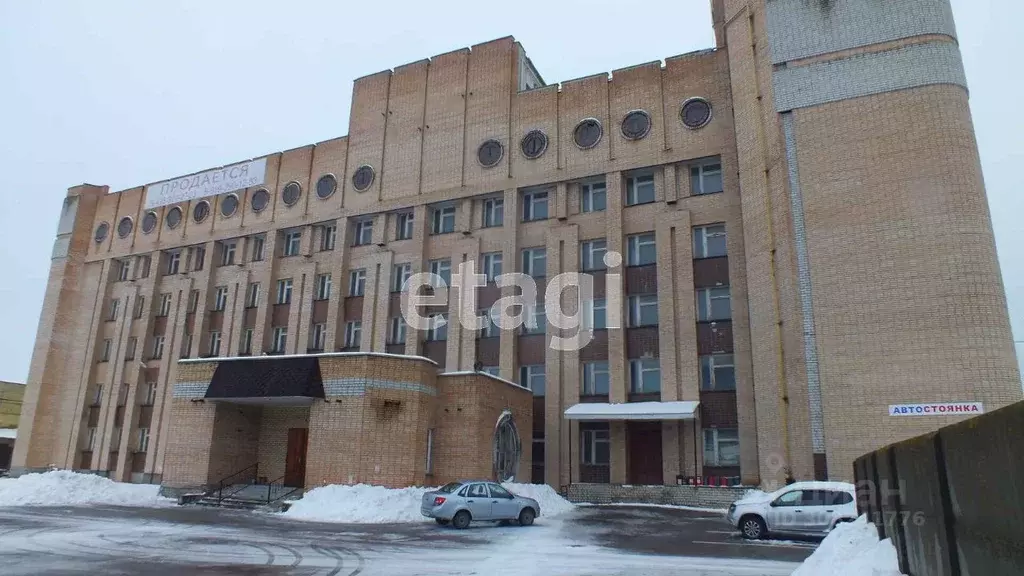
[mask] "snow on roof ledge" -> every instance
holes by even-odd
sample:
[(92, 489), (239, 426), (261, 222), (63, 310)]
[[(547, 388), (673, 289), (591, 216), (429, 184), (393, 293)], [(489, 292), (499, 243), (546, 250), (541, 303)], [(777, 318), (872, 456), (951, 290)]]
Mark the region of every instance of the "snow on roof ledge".
[(14, 429), (0, 429), (0, 438), (5, 439), (17, 439), (17, 428)]
[(241, 356), (198, 358), (181, 359), (177, 361), (182, 364), (213, 362), (233, 361), (240, 360), (268, 360), (286, 358), (329, 357), (347, 357), (368, 356), (398, 358), (422, 361), (438, 366), (438, 363), (428, 358), (422, 356), (397, 354), (381, 352), (330, 352), (328, 353), (300, 354), (267, 354), (263, 355)]
[(583, 403), (577, 404), (565, 410), (564, 415), (566, 419), (573, 420), (679, 420), (694, 419), (699, 402), (695, 401), (675, 401), (671, 402), (601, 403)]
[(480, 372), (470, 371), (453, 371), (451, 372), (444, 372), (439, 374), (439, 376), (450, 376), (473, 375), (480, 375), (515, 387), (519, 389), (529, 390), (529, 389), (516, 383), (493, 375), (486, 372), (478, 371)]

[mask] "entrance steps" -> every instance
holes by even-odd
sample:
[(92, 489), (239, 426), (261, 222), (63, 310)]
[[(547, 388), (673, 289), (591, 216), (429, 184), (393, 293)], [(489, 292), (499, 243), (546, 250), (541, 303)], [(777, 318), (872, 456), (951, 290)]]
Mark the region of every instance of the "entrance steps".
[(280, 511), (287, 508), (287, 504), (281, 498), (287, 496), (287, 501), (301, 498), (303, 490), (280, 485), (252, 484), (235, 484), (223, 487), (223, 490), (214, 490), (205, 494), (192, 494), (181, 496), (178, 503), (184, 505), (189, 504), (203, 506), (247, 510), (261, 510)]

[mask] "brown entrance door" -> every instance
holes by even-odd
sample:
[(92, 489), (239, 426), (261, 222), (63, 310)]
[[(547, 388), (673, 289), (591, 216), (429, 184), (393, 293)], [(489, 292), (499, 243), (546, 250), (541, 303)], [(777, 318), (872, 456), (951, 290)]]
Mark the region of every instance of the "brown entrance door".
[(664, 483), (662, 468), (662, 439), (660, 422), (630, 422), (627, 427), (628, 443), (628, 483), (642, 485), (660, 485)]
[(303, 487), (306, 467), (306, 454), (308, 438), (308, 429), (304, 428), (290, 428), (288, 431), (288, 437), (286, 457), (284, 485), (291, 487)]

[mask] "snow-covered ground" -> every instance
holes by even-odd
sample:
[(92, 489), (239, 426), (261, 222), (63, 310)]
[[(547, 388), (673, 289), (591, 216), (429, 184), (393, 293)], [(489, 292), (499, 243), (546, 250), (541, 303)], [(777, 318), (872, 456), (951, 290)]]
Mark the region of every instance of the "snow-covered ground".
[[(363, 484), (353, 485), (330, 485), (312, 489), (282, 514), (291, 518), (304, 520), (363, 524), (368, 523), (392, 523), (421, 522), (429, 519), (419, 513), (422, 495), (433, 488), (418, 487), (393, 489)], [(557, 516), (575, 509), (573, 505), (560, 496), (548, 485), (505, 483), (504, 487), (514, 494), (535, 499), (541, 506), (541, 519)]]
[(867, 522), (867, 516), (861, 516), (855, 522), (839, 524), (823, 541), (816, 551), (794, 572), (791, 576), (901, 576), (898, 566), (897, 552), (889, 539), (880, 540), (875, 525)]
[(168, 505), (174, 502), (158, 495), (159, 485), (119, 483), (97, 475), (83, 474), (63, 470), (28, 474), (15, 478), (0, 478), (0, 507), (19, 506), (112, 505), (135, 506), (153, 506)]

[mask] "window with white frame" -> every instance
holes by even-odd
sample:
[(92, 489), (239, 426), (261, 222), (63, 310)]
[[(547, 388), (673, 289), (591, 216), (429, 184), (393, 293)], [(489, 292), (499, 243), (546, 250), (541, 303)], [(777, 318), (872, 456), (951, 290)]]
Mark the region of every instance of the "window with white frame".
[(292, 230), (284, 233), (283, 252), (283, 256), (295, 256), (300, 253), (301, 245), (301, 239), (302, 235), (301, 230)]
[(150, 255), (139, 256), (137, 263), (138, 263), (137, 268), (139, 271), (139, 277), (144, 278), (148, 278), (150, 274), (150, 270), (152, 262), (152, 259)]
[(108, 305), (107, 321), (116, 321), (119, 309), (119, 299), (115, 298), (111, 299)]
[(243, 332), (240, 344), (239, 353), (243, 355), (252, 355), (252, 346), (254, 334), (254, 329), (248, 328)]
[(489, 338), (498, 337), (500, 334), (500, 330), (490, 308), (486, 308), (478, 311), (478, 315), (483, 323), (483, 328), (480, 329), (479, 338)]
[(500, 366), (483, 366), (480, 371), (483, 373), (488, 374), (495, 377), (500, 377)]
[(122, 431), (121, 427), (114, 426), (112, 429), (110, 441), (110, 452), (117, 452), (119, 448)]
[(602, 181), (600, 182), (593, 182), (580, 184), (580, 190), (581, 212), (585, 213), (605, 211), (607, 209), (606, 194), (606, 183)]
[(600, 299), (584, 300), (581, 308), (583, 313), (582, 322), (583, 328), (588, 330), (603, 329), (607, 329), (607, 304), (605, 298), (598, 298)]
[(523, 325), (522, 330), (522, 334), (545, 334), (547, 322), (544, 302), (540, 302), (534, 305), (528, 305), (526, 310), (527, 320)]
[(396, 232), (395, 236), (396, 240), (412, 239), (413, 234), (414, 216), (414, 212), (403, 212), (396, 215)]
[(431, 207), (431, 233), (436, 235), (454, 232), (455, 226), (455, 206), (450, 205), (444, 206)]
[(134, 360), (137, 346), (137, 337), (128, 337), (126, 344), (125, 360)]
[(633, 295), (628, 298), (628, 302), (629, 314), (628, 318), (630, 327), (653, 326), (658, 324), (658, 294), (645, 294), (643, 295)]
[(128, 281), (130, 274), (130, 265), (128, 260), (116, 260), (118, 277), (119, 281)]
[(607, 361), (582, 362), (581, 395), (608, 395), (610, 386), (610, 376), (609, 365)]
[(653, 174), (638, 174), (626, 178), (626, 205), (630, 206), (651, 203), (655, 201), (655, 190)]
[(102, 403), (103, 393), (103, 384), (96, 384), (94, 390), (92, 402), (92, 406), (98, 406)]
[(155, 335), (153, 338), (151, 350), (152, 351), (151, 358), (156, 359), (162, 358), (164, 348), (165, 338), (163, 335)]
[(148, 427), (138, 428), (137, 443), (137, 452), (144, 453), (148, 451), (148, 447), (150, 436), (150, 430)]
[(361, 342), (361, 321), (351, 321), (346, 323), (344, 341), (344, 348), (349, 349), (358, 349)]
[(451, 282), (451, 263), (450, 259), (430, 260), (430, 271), (435, 277), (431, 279), (435, 287), (448, 286)]
[(246, 299), (245, 304), (246, 308), (257, 308), (259, 304), (261, 292), (261, 286), (259, 282), (251, 282), (247, 284)]
[(661, 378), (660, 375), (660, 363), (658, 358), (644, 358), (642, 359), (633, 359), (629, 361), (630, 383), (630, 393), (651, 393), (660, 391)]
[(146, 301), (145, 296), (139, 295), (136, 299), (133, 314), (134, 319), (141, 319), (145, 313), (146, 309)]
[(697, 318), (699, 322), (727, 320), (731, 319), (730, 287), (726, 286), (709, 288), (701, 288), (696, 291), (696, 296)]
[(526, 365), (520, 366), (520, 377), (519, 384), (531, 390), (535, 396), (544, 396), (546, 384), (545, 366), (542, 364), (535, 364), (533, 365)]
[(144, 405), (151, 406), (155, 404), (157, 398), (158, 384), (155, 382), (146, 382), (146, 393), (144, 401)]
[(327, 327), (325, 323), (314, 323), (311, 328), (310, 349), (313, 351), (323, 351), (325, 348)]
[(652, 232), (628, 236), (627, 243), (628, 254), (627, 263), (628, 266), (639, 266), (653, 264), (657, 262), (655, 234)]
[(237, 245), (236, 241), (226, 241), (220, 243), (220, 253), (221, 257), (220, 264), (222, 266), (227, 266), (235, 264), (235, 258)]
[(607, 240), (603, 239), (598, 239), (588, 240), (581, 243), (581, 271), (593, 271), (606, 269), (606, 265), (604, 261), (604, 257), (607, 251)]
[(493, 252), (491, 253), (486, 253), (482, 255), (483, 265), (482, 273), (486, 276), (486, 281), (489, 283), (495, 283), (497, 276), (502, 274), (503, 253), (499, 252)]
[(426, 341), (443, 341), (447, 339), (448, 330), (447, 319), (447, 314), (437, 314), (430, 317), (429, 322), (429, 327), (426, 332), (425, 337)]
[(353, 244), (355, 246), (369, 245), (372, 241), (373, 231), (373, 218), (365, 218), (355, 221), (354, 225)]
[(708, 258), (726, 256), (727, 252), (726, 241), (726, 232), (724, 224), (714, 224), (710, 225), (693, 227), (693, 258), (697, 259), (702, 258)]
[(504, 207), (503, 198), (498, 197), (485, 199), (482, 204), (482, 227), (486, 228), (491, 227), (498, 227), (503, 225), (503, 217)]
[(336, 224), (325, 224), (320, 227), (320, 251), (329, 251), (335, 249), (337, 232), (337, 228)]
[(717, 428), (703, 429), (704, 443), (704, 466), (739, 466), (739, 438), (737, 429)]
[(210, 331), (209, 336), (209, 354), (212, 356), (219, 356), (220, 352), (221, 340), (221, 331)]
[(292, 296), (293, 286), (293, 280), (289, 278), (278, 280), (277, 285), (276, 304), (290, 304)]
[(224, 311), (227, 305), (228, 291), (228, 286), (218, 286), (215, 291), (214, 308), (215, 311)]
[(582, 444), (581, 451), (581, 463), (585, 465), (596, 465), (605, 466), (609, 465), (610, 459), (610, 439), (609, 430), (605, 429), (585, 429), (580, 431)]
[(412, 267), (410, 263), (403, 263), (399, 264), (395, 264), (393, 267), (391, 282), (391, 292), (403, 292), (406, 283), (412, 275)]
[(546, 268), (547, 262), (546, 253), (546, 249), (541, 247), (527, 248), (522, 250), (522, 272), (525, 274), (535, 278), (541, 278), (546, 276)]
[(183, 338), (179, 354), (179, 358), (187, 358), (190, 356), (193, 339), (193, 334), (186, 333)]
[(736, 390), (734, 359), (732, 354), (707, 354), (700, 356), (701, 374), (701, 391)]
[(288, 334), (287, 327), (279, 326), (273, 328), (272, 335), (272, 351), (276, 353), (284, 353), (287, 345), (287, 338)]
[(723, 191), (723, 184), (721, 164), (717, 158), (697, 164), (691, 166), (690, 170), (691, 194), (698, 195), (716, 193)]
[(348, 296), (353, 297), (362, 296), (365, 294), (366, 278), (366, 269), (358, 269), (350, 271), (349, 292)]
[(85, 442), (82, 450), (88, 451), (92, 451), (95, 447), (97, 434), (97, 427), (88, 427)]
[(251, 253), (251, 261), (262, 261), (264, 258), (265, 238), (264, 234), (250, 237)]
[(315, 291), (314, 300), (329, 300), (331, 296), (332, 282), (331, 274), (326, 273), (317, 275), (315, 281)]
[(112, 349), (112, 339), (104, 339), (102, 343), (100, 355), (100, 362), (109, 362)]
[(404, 344), (406, 341), (407, 326), (405, 320), (402, 316), (395, 316), (390, 319), (388, 342), (390, 344)]
[(174, 251), (172, 252), (167, 252), (165, 258), (166, 265), (165, 270), (165, 275), (173, 275), (179, 272), (181, 256), (181, 251)]
[(523, 221), (530, 221), (543, 220), (548, 218), (548, 191), (532, 191), (524, 192), (522, 196), (522, 203), (523, 207), (522, 218)]
[(187, 309), (188, 313), (193, 313), (197, 312), (199, 303), (200, 296), (200, 292), (198, 289), (190, 290), (189, 299), (187, 305)]
[(195, 271), (199, 271), (203, 270), (205, 259), (206, 250), (204, 246), (197, 246), (190, 249), (192, 262), (192, 269)]

